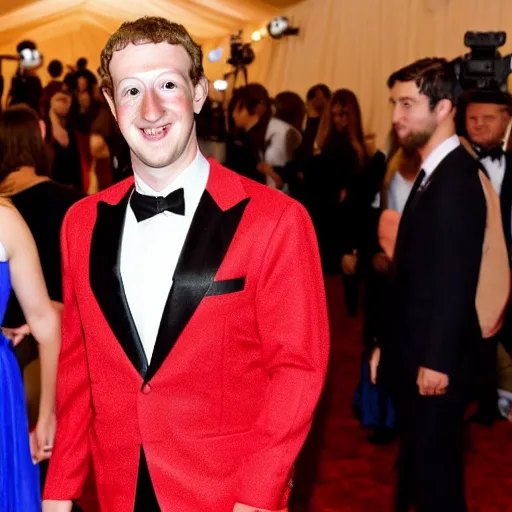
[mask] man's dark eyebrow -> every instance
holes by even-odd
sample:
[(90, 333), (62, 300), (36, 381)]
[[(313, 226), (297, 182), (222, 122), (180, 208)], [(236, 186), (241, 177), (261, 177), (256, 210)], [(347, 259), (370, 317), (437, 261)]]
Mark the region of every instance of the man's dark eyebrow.
[(398, 98), (399, 103), (400, 102), (409, 101), (413, 102), (417, 101), (413, 98), (408, 96), (402, 96)]
[(390, 97), (389, 100), (390, 103), (395, 104), (398, 102), (406, 102), (404, 101), (416, 102), (416, 99), (413, 98), (408, 96), (401, 96), (396, 100), (394, 100), (394, 99)]

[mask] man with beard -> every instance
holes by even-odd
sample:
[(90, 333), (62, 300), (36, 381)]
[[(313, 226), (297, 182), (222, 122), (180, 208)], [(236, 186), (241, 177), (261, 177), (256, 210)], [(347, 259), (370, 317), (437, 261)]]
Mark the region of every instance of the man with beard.
[(393, 124), (400, 142), (406, 150), (416, 149), (421, 157), (422, 165), (402, 215), (392, 264), (386, 321), (380, 343), (372, 357), (373, 379), (378, 366), (378, 378), (393, 394), (398, 414), (400, 445), (396, 512), (406, 512), (412, 507), (421, 512), (463, 512), (467, 510), (464, 497), (462, 445), (464, 414), (470, 393), (468, 388), (473, 372), (477, 344), (481, 342), (481, 332), (475, 304), (486, 223), (486, 201), (479, 176), (479, 164), (461, 145), (455, 133), (454, 112), (456, 80), (447, 62), (442, 59), (422, 59), (392, 74), (388, 80), (393, 108)]

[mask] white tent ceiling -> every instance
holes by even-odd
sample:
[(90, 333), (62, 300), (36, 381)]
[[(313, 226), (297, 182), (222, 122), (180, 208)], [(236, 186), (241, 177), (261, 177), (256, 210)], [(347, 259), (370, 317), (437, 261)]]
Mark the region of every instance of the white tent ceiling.
[[(144, 15), (162, 16), (185, 25), (196, 41), (200, 43), (235, 33), (246, 25), (267, 21), (287, 7), (300, 2), (297, 0), (90, 0), (0, 0), (0, 54), (14, 54), (17, 43), (26, 38), (35, 41), (47, 61), (57, 57), (67, 64), (73, 64), (79, 56), (88, 57), (91, 70), (96, 68), (99, 62), (99, 54), (109, 34), (116, 30), (123, 21), (134, 19)], [(10, 75), (15, 68), (15, 63), (5, 63), (4, 75)]]

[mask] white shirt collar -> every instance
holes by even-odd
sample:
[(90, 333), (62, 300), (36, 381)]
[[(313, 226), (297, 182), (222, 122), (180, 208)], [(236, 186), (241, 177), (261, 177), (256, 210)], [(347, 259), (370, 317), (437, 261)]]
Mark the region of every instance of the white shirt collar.
[(446, 139), (433, 149), (424, 161), (421, 168), (425, 173), (425, 178), (428, 178), (434, 171), (445, 157), (460, 145), (460, 141), (458, 135), (453, 135)]
[(157, 197), (165, 197), (172, 192), (180, 188), (184, 188), (185, 208), (185, 216), (187, 217), (194, 214), (201, 197), (206, 187), (209, 174), (210, 164), (198, 149), (196, 156), (191, 164), (186, 168), (168, 185), (162, 190), (158, 192), (153, 189), (134, 171), (135, 188), (140, 194)]

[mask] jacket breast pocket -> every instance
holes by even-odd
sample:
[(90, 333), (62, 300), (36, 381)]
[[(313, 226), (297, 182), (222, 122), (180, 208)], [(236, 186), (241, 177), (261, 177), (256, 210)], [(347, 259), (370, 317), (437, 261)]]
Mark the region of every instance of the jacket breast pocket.
[(229, 294), (237, 292), (243, 291), (245, 286), (245, 277), (246, 276), (242, 277), (213, 282), (206, 294), (206, 296), (215, 296)]

